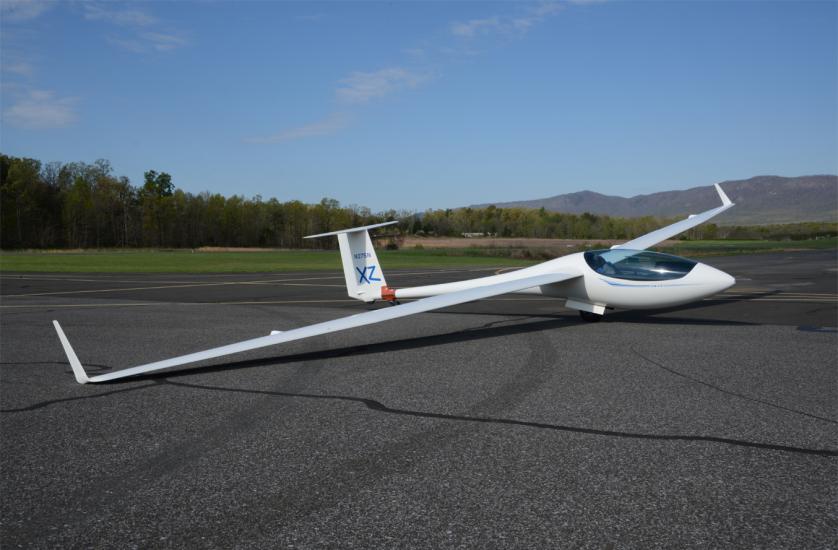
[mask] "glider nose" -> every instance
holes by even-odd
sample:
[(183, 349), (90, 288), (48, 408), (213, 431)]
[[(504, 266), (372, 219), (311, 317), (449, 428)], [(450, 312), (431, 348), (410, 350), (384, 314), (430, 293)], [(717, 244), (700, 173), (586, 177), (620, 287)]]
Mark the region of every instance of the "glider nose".
[(733, 286), (736, 282), (734, 277), (718, 269), (702, 263), (698, 263), (693, 270), (696, 276), (700, 278), (700, 282), (704, 285), (711, 294), (721, 292)]

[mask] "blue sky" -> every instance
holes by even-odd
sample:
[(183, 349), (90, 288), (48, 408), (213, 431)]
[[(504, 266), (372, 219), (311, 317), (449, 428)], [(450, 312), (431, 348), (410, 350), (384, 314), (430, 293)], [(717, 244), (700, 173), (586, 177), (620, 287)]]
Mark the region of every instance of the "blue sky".
[(2, 128), (0, 152), (54, 162), (110, 160), (117, 173), (140, 185), (144, 170), (167, 171), (182, 189), (315, 202), (326, 196), (377, 210), (443, 208), (484, 202), (538, 198), (587, 189), (624, 196), (683, 188), (764, 174), (797, 175), (838, 172), (838, 4), (834, 2), (347, 2), (59, 2), (2, 0)]

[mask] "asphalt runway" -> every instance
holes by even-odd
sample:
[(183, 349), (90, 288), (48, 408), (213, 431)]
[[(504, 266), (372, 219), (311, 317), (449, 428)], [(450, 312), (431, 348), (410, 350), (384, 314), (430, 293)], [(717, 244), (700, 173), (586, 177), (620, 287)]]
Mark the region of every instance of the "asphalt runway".
[[(584, 323), (555, 299), (507, 296), (171, 370), (158, 375), (102, 385), (77, 385), (50, 322), (58, 318), (89, 373), (100, 373), (372, 309), (346, 297), (340, 272), (248, 275), (154, 275), (2, 274), (0, 310), (0, 544), (4, 547), (168, 547), (545, 548), (835, 548), (838, 527), (838, 258), (833, 251), (715, 258), (706, 262), (737, 276), (738, 284), (722, 295), (678, 309), (648, 312), (616, 312), (597, 325)], [(492, 270), (395, 272), (384, 268), (391, 287), (428, 284), (491, 274)]]

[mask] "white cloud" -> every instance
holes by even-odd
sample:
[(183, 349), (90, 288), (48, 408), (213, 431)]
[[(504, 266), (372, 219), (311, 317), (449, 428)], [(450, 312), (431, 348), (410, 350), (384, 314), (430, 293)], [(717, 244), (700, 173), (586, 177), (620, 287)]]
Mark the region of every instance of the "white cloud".
[(541, 22), (548, 17), (553, 15), (562, 9), (562, 5), (555, 3), (546, 3), (538, 6), (523, 16), (511, 19), (511, 27), (516, 31), (525, 33), (532, 27)]
[(113, 25), (127, 28), (126, 33), (114, 34), (105, 37), (108, 42), (119, 47), (135, 53), (160, 52), (169, 51), (185, 45), (189, 42), (182, 32), (170, 30), (160, 30), (158, 18), (144, 11), (136, 9), (126, 9), (118, 7), (116, 3), (86, 2), (82, 4), (84, 18), (91, 21), (101, 21)]
[(324, 119), (310, 124), (280, 131), (279, 133), (268, 136), (249, 138), (244, 140), (249, 143), (284, 143), (307, 138), (331, 135), (346, 127), (350, 121), (348, 116), (343, 113), (335, 113)]
[(84, 8), (84, 17), (88, 20), (101, 20), (119, 25), (128, 26), (146, 26), (157, 22), (156, 18), (141, 11), (137, 10), (114, 9), (95, 3), (87, 2), (83, 4)]
[(185, 45), (188, 41), (181, 36), (171, 33), (151, 32), (141, 33), (140, 37), (146, 41), (151, 47), (157, 51), (166, 51)]
[(4, 20), (13, 22), (29, 20), (37, 17), (52, 6), (55, 3), (47, 0), (2, 0), (0, 3), (0, 14)]
[(24, 96), (19, 99), (8, 109), (3, 114), (4, 118), (14, 125), (30, 129), (41, 129), (65, 127), (75, 122), (78, 118), (73, 106), (77, 102), (77, 98), (56, 98), (54, 92), (41, 90), (29, 90)]
[(137, 53), (145, 53), (153, 51), (162, 52), (171, 50), (188, 44), (188, 40), (179, 34), (173, 33), (149, 32), (142, 32), (130, 37), (114, 36), (106, 37), (110, 43), (132, 52)]
[(31, 64), (21, 61), (17, 61), (15, 62), (6, 62), (2, 63), (2, 69), (4, 72), (18, 75), (28, 77), (33, 75), (34, 69)]
[(427, 75), (413, 72), (397, 67), (393, 67), (371, 72), (354, 72), (339, 82), (344, 85), (338, 88), (336, 92), (338, 99), (346, 103), (364, 103), (374, 98), (385, 96), (395, 91), (415, 87), (428, 79)]
[(462, 22), (451, 23), (450, 30), (453, 35), (463, 38), (473, 38), (477, 36), (500, 33), (507, 34), (522, 34), (527, 32), (533, 27), (561, 10), (563, 6), (557, 2), (543, 2), (529, 9), (519, 16), (496, 16), (473, 19)]
[(474, 19), (464, 22), (453, 23), (450, 28), (453, 35), (464, 37), (472, 37), (478, 34), (487, 33), (496, 30), (500, 30), (502, 26), (500, 18), (496, 16), (491, 18)]

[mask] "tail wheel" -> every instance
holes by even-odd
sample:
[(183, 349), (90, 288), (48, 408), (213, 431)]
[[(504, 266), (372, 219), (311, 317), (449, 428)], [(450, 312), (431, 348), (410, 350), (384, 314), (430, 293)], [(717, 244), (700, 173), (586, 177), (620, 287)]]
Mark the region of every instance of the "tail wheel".
[(582, 311), (580, 309), (579, 314), (583, 321), (588, 322), (597, 322), (601, 321), (604, 315), (593, 313), (594, 312)]

